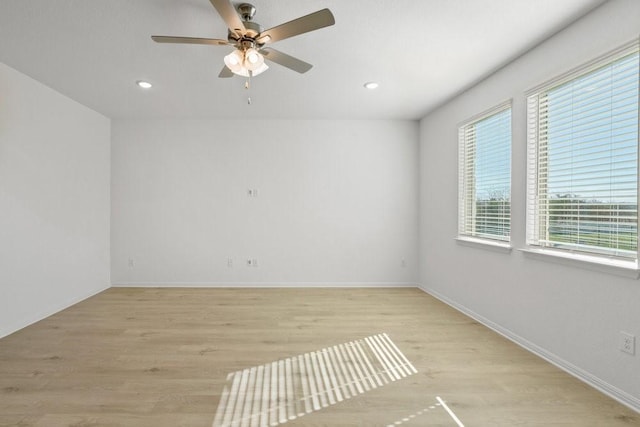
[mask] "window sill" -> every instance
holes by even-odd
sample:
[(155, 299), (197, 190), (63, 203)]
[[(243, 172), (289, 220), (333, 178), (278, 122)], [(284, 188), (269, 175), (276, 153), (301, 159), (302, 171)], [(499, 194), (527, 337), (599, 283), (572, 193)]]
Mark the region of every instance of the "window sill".
[(606, 257), (551, 249), (533, 248), (519, 248), (525, 255), (542, 260), (555, 262), (566, 265), (574, 266), (591, 270), (601, 272), (617, 275), (629, 278), (638, 279), (640, 276), (640, 270), (637, 262)]
[(503, 253), (510, 253), (512, 249), (510, 243), (506, 242), (493, 241), (488, 239), (483, 239), (463, 236), (459, 236), (455, 238), (458, 243), (467, 246), (484, 249), (490, 250)]

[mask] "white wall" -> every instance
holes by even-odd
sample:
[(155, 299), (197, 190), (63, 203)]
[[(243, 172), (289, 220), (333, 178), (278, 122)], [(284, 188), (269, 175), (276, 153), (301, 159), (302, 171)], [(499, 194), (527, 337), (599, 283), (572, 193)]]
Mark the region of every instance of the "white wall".
[[(262, 286), (269, 285), (382, 285), (415, 284), (417, 280), (418, 184), (418, 121), (184, 120), (115, 120), (112, 129), (112, 280), (115, 285), (204, 285)], [(247, 258), (258, 259), (258, 267), (247, 267)], [(246, 196), (249, 188), (258, 190), (258, 197)], [(233, 259), (233, 267), (227, 265), (229, 256)]]
[(109, 287), (109, 204), (110, 120), (46, 87), (0, 62), (0, 193), (0, 338)]
[[(637, 37), (640, 26), (640, 1), (623, 0), (608, 3), (466, 92), (431, 113), (421, 121), (420, 260), (420, 281), (423, 288), (539, 353), (631, 406), (640, 409), (640, 354), (633, 356), (618, 351), (618, 331), (627, 331), (640, 337), (640, 281), (606, 273), (593, 271), (573, 265), (555, 263), (528, 256), (516, 249), (525, 247), (525, 178), (526, 164), (525, 91), (559, 74), (582, 64)], [(504, 253), (464, 245), (454, 241), (457, 231), (457, 127), (460, 122), (509, 98), (513, 98), (512, 193), (512, 253)]]

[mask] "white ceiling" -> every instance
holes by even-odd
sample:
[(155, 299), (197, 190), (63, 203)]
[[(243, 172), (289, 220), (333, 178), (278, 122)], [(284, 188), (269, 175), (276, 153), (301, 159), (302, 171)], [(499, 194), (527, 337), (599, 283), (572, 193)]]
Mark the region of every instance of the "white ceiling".
[[(226, 26), (208, 0), (1, 0), (0, 5), (0, 61), (111, 118), (242, 118), (359, 119), (380, 118), (419, 119), (428, 111), (538, 43), (600, 4), (605, 0), (252, 0), (258, 11), (254, 19), (266, 29), (326, 7), (334, 13), (336, 25), (275, 43), (275, 48), (313, 64), (311, 71), (301, 75), (275, 64), (263, 74), (254, 78), (251, 92), (252, 104), (248, 106), (243, 77), (220, 80), (217, 76), (231, 47), (157, 44), (150, 39), (151, 34), (220, 38), (226, 38)], [(141, 79), (153, 82), (154, 88), (145, 92), (134, 84)], [(363, 83), (376, 80), (381, 86), (375, 91), (364, 90)]]

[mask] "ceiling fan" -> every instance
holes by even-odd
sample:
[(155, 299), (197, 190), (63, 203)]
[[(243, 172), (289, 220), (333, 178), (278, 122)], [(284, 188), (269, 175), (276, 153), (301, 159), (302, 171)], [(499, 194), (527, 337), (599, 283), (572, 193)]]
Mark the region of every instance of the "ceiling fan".
[(252, 20), (257, 8), (247, 3), (238, 4), (235, 8), (230, 0), (209, 0), (228, 27), (227, 40), (206, 38), (165, 36), (150, 36), (155, 42), (162, 43), (197, 44), (206, 45), (232, 46), (236, 49), (224, 58), (225, 65), (219, 74), (221, 78), (231, 77), (235, 74), (247, 77), (255, 76), (265, 71), (268, 67), (265, 63), (265, 59), (283, 66), (299, 73), (305, 73), (311, 69), (313, 65), (265, 45), (332, 25), (336, 22), (330, 10), (326, 8), (263, 31), (260, 25)]

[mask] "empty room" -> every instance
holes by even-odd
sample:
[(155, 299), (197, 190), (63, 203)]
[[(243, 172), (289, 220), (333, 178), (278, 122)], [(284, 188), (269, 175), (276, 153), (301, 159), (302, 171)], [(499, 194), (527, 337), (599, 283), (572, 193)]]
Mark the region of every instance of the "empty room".
[(0, 426), (268, 427), (275, 426), (640, 426), (640, 270), (638, 241), (640, 0), (251, 0), (1, 0), (0, 5)]

